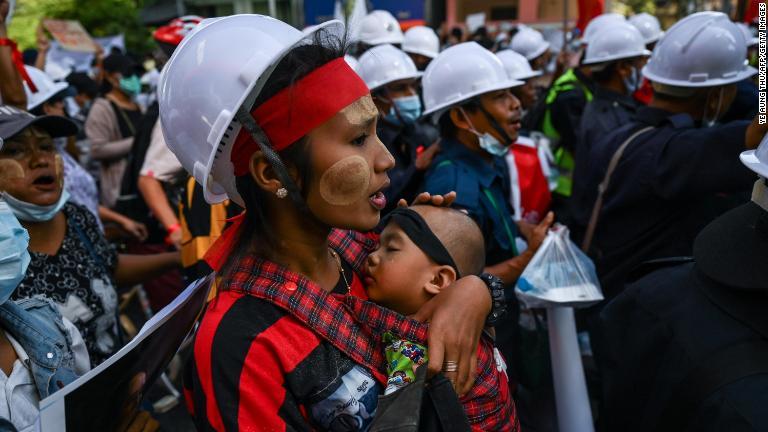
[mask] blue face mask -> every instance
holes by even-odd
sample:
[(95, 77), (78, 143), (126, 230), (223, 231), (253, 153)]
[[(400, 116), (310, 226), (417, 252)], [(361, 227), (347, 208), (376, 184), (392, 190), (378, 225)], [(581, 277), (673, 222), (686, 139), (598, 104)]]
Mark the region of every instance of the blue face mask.
[(131, 96), (135, 96), (139, 94), (141, 90), (141, 83), (140, 79), (137, 75), (133, 75), (129, 77), (121, 77), (119, 83), (121, 91), (122, 90), (127, 94)]
[(640, 83), (640, 74), (636, 67), (632, 67), (631, 75), (623, 80), (627, 93), (627, 94), (631, 95), (635, 93), (639, 89)]
[(51, 220), (62, 208), (69, 198), (69, 194), (66, 189), (62, 189), (61, 197), (56, 203), (46, 206), (42, 206), (19, 200), (7, 193), (2, 193), (1, 197), (4, 199), (10, 209), (17, 219), (30, 222), (43, 222)]
[(26, 230), (21, 226), (9, 207), (4, 201), (0, 200), (0, 305), (8, 300), (23, 278), (30, 261), (30, 256), (27, 249), (29, 241), (29, 236)]
[(403, 125), (413, 124), (421, 115), (422, 110), (421, 103), (417, 95), (396, 98), (392, 100), (393, 105), (385, 118), (392, 123)]

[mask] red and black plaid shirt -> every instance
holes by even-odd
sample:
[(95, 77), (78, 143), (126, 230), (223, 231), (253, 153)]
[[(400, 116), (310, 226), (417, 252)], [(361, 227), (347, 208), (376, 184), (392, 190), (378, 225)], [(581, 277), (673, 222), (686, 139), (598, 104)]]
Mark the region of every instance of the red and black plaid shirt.
[[(400, 338), (427, 345), (427, 325), (412, 320), (354, 296), (329, 293), (310, 280), (275, 263), (250, 256), (242, 259), (233, 272), (222, 281), (223, 295), (244, 295), (265, 300), (283, 310), (371, 373), (382, 384), (386, 383), (386, 363), (382, 341), (382, 333), (387, 330)], [(474, 387), (461, 401), (474, 430), (493, 430), (518, 431), (519, 426), (504, 372), (497, 370), (492, 344), (484, 339), (478, 351), (478, 376)], [(378, 237), (347, 231), (333, 230), (329, 237), (330, 246), (359, 274), (367, 257), (378, 245)], [(200, 362), (198, 347), (204, 352), (207, 342), (197, 341), (196, 346), (196, 362)], [(204, 403), (209, 405), (216, 394), (206, 394)], [(198, 338), (205, 337), (205, 318)], [(366, 295), (353, 287), (353, 294)], [(203, 352), (203, 360), (212, 353)]]

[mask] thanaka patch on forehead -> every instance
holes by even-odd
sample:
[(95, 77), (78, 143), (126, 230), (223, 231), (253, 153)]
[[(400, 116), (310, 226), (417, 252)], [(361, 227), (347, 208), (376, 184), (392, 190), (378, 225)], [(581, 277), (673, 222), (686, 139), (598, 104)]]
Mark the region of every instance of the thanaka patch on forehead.
[(361, 126), (377, 116), (378, 112), (374, 103), (370, 95), (365, 95), (343, 109), (340, 112), (350, 124), (357, 126)]

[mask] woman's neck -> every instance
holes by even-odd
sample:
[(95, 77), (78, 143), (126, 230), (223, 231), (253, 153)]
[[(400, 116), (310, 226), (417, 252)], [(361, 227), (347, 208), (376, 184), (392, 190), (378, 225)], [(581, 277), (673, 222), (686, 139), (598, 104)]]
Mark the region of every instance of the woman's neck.
[(272, 215), (281, 215), (277, 217), (271, 217), (270, 225), (276, 242), (274, 250), (270, 251), (268, 258), (283, 265), (292, 271), (299, 273), (316, 283), (327, 291), (333, 290), (339, 279), (339, 271), (337, 263), (330, 253), (328, 239), (331, 229), (315, 220), (308, 221), (306, 216), (292, 209), (288, 211), (284, 208), (275, 210)]
[(131, 98), (122, 92), (114, 88), (106, 94), (107, 98), (113, 101), (122, 107), (133, 108), (135, 105)]
[(51, 255), (56, 255), (63, 241), (66, 231), (66, 217), (61, 210), (50, 221), (38, 222), (20, 221), (21, 225), (28, 231), (30, 237), (29, 246), (29, 251)]

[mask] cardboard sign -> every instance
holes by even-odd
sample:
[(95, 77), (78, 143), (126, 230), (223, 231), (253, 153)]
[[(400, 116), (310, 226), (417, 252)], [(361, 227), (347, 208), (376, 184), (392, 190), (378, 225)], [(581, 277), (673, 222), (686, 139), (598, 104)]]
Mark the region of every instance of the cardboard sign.
[(95, 45), (93, 39), (78, 21), (70, 20), (58, 20), (48, 19), (43, 21), (43, 25), (60, 44), (65, 50), (84, 52), (95, 52)]

